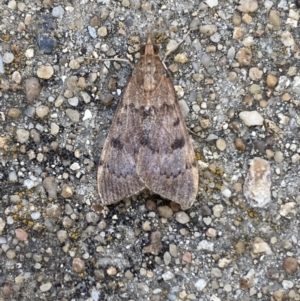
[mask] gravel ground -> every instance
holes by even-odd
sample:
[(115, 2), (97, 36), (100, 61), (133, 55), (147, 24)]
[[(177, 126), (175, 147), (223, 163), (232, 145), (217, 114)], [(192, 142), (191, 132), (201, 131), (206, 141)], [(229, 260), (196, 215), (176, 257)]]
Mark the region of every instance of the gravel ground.
[[(26, 1), (0, 1), (0, 197), (0, 274), (1, 300), (214, 300), (300, 300), (299, 246), (300, 162), (300, 57), (299, 0), (184, 1), (96, 0), (66, 1), (60, 0)], [(132, 68), (130, 64), (117, 61), (100, 61), (96, 59), (117, 57), (130, 60), (134, 64), (139, 56), (139, 48), (144, 43), (148, 24), (152, 26), (156, 43), (160, 46), (161, 57), (191, 30), (185, 41), (166, 61), (189, 129), (197, 135), (190, 134), (199, 164), (200, 183), (196, 203), (184, 212), (179, 205), (160, 198), (148, 191), (106, 208), (101, 206), (96, 183), (97, 163), (115, 110)]]

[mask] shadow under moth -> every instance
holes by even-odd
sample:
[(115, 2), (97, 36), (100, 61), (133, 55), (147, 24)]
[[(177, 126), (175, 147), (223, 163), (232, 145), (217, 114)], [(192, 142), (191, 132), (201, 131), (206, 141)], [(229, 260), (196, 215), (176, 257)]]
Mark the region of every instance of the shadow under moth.
[(149, 29), (146, 44), (142, 47), (140, 59), (133, 70), (118, 106), (102, 151), (98, 169), (98, 189), (102, 203), (106, 205), (116, 203), (141, 191), (146, 188), (162, 197), (188, 207), (194, 203), (198, 189), (198, 170), (195, 155), (176, 95), (172, 81), (168, 73), (158, 55), (158, 48), (152, 41), (152, 35)]

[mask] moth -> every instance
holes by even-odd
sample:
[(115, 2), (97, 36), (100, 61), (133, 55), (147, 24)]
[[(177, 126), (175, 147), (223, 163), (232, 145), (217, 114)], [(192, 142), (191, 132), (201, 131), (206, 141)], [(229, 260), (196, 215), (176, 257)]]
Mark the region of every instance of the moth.
[(158, 47), (152, 41), (152, 32), (148, 30), (146, 43), (141, 49), (141, 56), (134, 68), (119, 103), (101, 154), (97, 175), (98, 189), (101, 200), (104, 205), (116, 203), (127, 197), (137, 194), (146, 188), (162, 197), (188, 207), (194, 203), (198, 189), (198, 170), (195, 155), (176, 95), (172, 81), (158, 54)]

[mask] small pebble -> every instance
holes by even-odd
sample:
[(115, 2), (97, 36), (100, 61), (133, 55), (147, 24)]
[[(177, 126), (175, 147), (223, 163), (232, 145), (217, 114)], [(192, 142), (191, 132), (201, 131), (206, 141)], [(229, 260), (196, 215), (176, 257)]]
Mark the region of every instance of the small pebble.
[(284, 159), (284, 156), (282, 152), (281, 151), (277, 151), (274, 156), (274, 160), (278, 163), (282, 163)]
[(168, 218), (172, 217), (173, 213), (172, 209), (170, 207), (166, 206), (160, 206), (157, 208), (159, 216), (164, 217), (162, 218), (170, 219)]
[(52, 66), (42, 66), (38, 68), (37, 73), (38, 77), (44, 79), (50, 79), (52, 76), (54, 72), (54, 70)]
[[(45, 54), (51, 54), (57, 44), (56, 39), (52, 38), (45, 34), (41, 34), (37, 35), (37, 44), (39, 48), (40, 52), (41, 52)], [(26, 57), (28, 58), (32, 58), (34, 55), (34, 50), (32, 49), (28, 49), (25, 54)]]
[(242, 152), (245, 151), (246, 147), (246, 146), (243, 141), (242, 139), (238, 138), (236, 138), (234, 142), (235, 147), (237, 150)]
[(30, 215), (32, 219), (33, 220), (37, 220), (41, 217), (41, 213), (39, 212), (34, 212)]
[(29, 103), (33, 103), (34, 100), (40, 95), (41, 89), (42, 89), (38, 79), (34, 77), (31, 77), (25, 80), (25, 86), (26, 98), (28, 102)]
[(7, 116), (13, 119), (18, 119), (20, 117), (21, 113), (21, 111), (17, 108), (10, 108), (7, 114)]
[(17, 175), (15, 171), (12, 171), (8, 173), (8, 176), (9, 182), (13, 183), (17, 182), (18, 178)]
[(169, 252), (165, 252), (164, 255), (163, 260), (164, 258), (164, 263), (166, 266), (170, 264), (171, 260), (171, 256)]
[(159, 231), (154, 231), (156, 232), (152, 232), (150, 236), (150, 245), (147, 246), (143, 248), (143, 253), (150, 253), (154, 255), (158, 255), (160, 252), (162, 248), (162, 244), (161, 239), (162, 239), (161, 234)]
[(36, 114), (39, 118), (43, 118), (47, 115), (48, 115), (50, 110), (49, 109), (48, 107), (44, 105), (41, 105), (37, 107), (36, 110)]
[(212, 268), (211, 273), (211, 277), (214, 278), (221, 278), (222, 276), (222, 271), (218, 268)]
[(98, 36), (102, 37), (106, 37), (108, 32), (107, 29), (107, 27), (103, 26), (99, 28), (97, 32)]
[(14, 54), (9, 52), (5, 52), (2, 58), (4, 63), (7, 64), (9, 64), (13, 62), (14, 60)]
[(140, 0), (130, 0), (130, 5), (132, 9), (137, 10), (139, 9), (141, 5)]
[(16, 238), (21, 241), (26, 241), (28, 238), (28, 233), (24, 230), (20, 228), (16, 228), (18, 229), (15, 229)]
[(85, 271), (85, 262), (81, 259), (77, 257), (75, 257), (72, 262), (72, 267), (76, 273), (81, 273)]
[(202, 251), (213, 252), (214, 250), (214, 246), (213, 242), (207, 241), (208, 240), (204, 240), (200, 241), (200, 242), (197, 247), (197, 250)]
[(72, 70), (76, 70), (80, 68), (80, 64), (79, 64), (78, 60), (74, 59), (72, 59), (69, 64), (69, 66)]
[(220, 218), (222, 211), (223, 213), (224, 208), (223, 205), (219, 204), (215, 205), (214, 204), (212, 211), (213, 209), (213, 215), (218, 218), (219, 216)]
[(14, 71), (12, 75), (12, 79), (18, 84), (20, 84), (22, 80), (22, 77), (19, 71)]
[(176, 221), (180, 223), (181, 224), (185, 224), (189, 222), (190, 221), (190, 217), (183, 211), (179, 211), (181, 212), (177, 212), (176, 211), (175, 216)]
[(204, 279), (199, 279), (199, 281), (198, 279), (194, 285), (197, 290), (197, 291), (201, 291), (206, 287), (207, 283)]
[(28, 138), (29, 140), (29, 131), (24, 129), (18, 129), (16, 132), (17, 137), (16, 137), (18, 142), (20, 143), (24, 143), (27, 142)]
[(211, 8), (217, 6), (218, 6), (218, 0), (207, 0), (205, 1), (207, 5)]
[(169, 251), (171, 256), (173, 257), (177, 257), (178, 255), (177, 246), (175, 244), (171, 243), (169, 246)]
[(251, 160), (249, 170), (245, 180), (244, 189), (243, 187), (245, 197), (250, 204), (254, 207), (265, 207), (271, 200), (271, 168), (269, 162), (259, 157), (256, 157)]
[(244, 13), (251, 13), (257, 10), (258, 8), (258, 4), (257, 0), (240, 0), (240, 6), (238, 6), (238, 10)]
[(5, 70), (2, 56), (0, 54), (0, 74), (4, 74), (5, 72)]
[(111, 266), (112, 267), (109, 267), (106, 271), (109, 276), (115, 276), (117, 273), (117, 269), (115, 267)]
[(294, 40), (292, 35), (291, 32), (287, 31), (283, 31), (285, 32), (282, 32), (281, 37), (281, 42), (285, 45), (283, 46), (289, 47), (294, 46), (295, 42), (295, 40)]
[(92, 114), (90, 110), (88, 109), (87, 108), (84, 112), (84, 115), (82, 119), (84, 121), (90, 119), (92, 119)]
[(68, 101), (68, 102), (70, 105), (75, 107), (78, 106), (79, 101), (78, 97), (71, 97), (73, 98), (69, 98)]
[(68, 184), (65, 183), (64, 185), (63, 183), (62, 190), (61, 194), (63, 198), (67, 199), (72, 197), (73, 195), (73, 191), (72, 187)]
[(216, 142), (216, 148), (217, 146), (218, 150), (223, 151), (226, 149), (227, 145), (225, 140), (221, 138), (219, 138)]
[(94, 212), (89, 212), (86, 214), (86, 218), (87, 222), (93, 224), (97, 224), (99, 222), (100, 218), (98, 214)]
[(272, 25), (276, 28), (279, 28), (281, 25), (281, 20), (280, 15), (278, 11), (274, 9), (270, 10), (269, 16), (269, 20)]
[(32, 189), (35, 185), (34, 181), (33, 181), (30, 179), (25, 179), (23, 183), (23, 186), (27, 188), (28, 189)]
[(242, 111), (244, 112), (240, 112), (239, 116), (247, 126), (255, 126), (259, 125), (259, 126), (263, 125), (263, 120), (264, 120), (260, 113), (256, 111)]
[(246, 48), (242, 48), (237, 52), (236, 57), (237, 61), (239, 62), (241, 66), (249, 66), (251, 63), (252, 58), (252, 54), (250, 50), (251, 49)]
[(100, 93), (99, 99), (102, 105), (103, 104), (105, 106), (110, 106), (112, 103), (113, 99), (113, 95), (109, 93), (102, 93), (101, 95)]
[(283, 264), (283, 269), (284, 269), (286, 273), (290, 274), (294, 274), (297, 270), (298, 266), (298, 262), (296, 258), (290, 257), (288, 257), (284, 259)]
[(60, 128), (58, 124), (52, 122), (50, 126), (50, 131), (51, 135), (57, 135), (59, 132)]
[(58, 204), (54, 204), (52, 203), (48, 205), (47, 204), (46, 210), (45, 210), (48, 217), (51, 218), (57, 219), (61, 217), (61, 209), (59, 205)]
[(47, 192), (49, 198), (56, 198), (57, 194), (58, 183), (54, 177), (46, 177), (43, 182), (43, 186)]
[(4, 219), (0, 218), (0, 233), (1, 235), (5, 227), (6, 223)]
[(188, 62), (188, 58), (186, 53), (181, 53), (177, 54), (174, 58), (174, 61), (179, 63), (183, 64), (187, 62)]
[(271, 74), (268, 74), (266, 80), (267, 85), (269, 88), (273, 88), (277, 85), (278, 81), (278, 79), (275, 75)]
[(77, 110), (67, 109), (66, 112), (67, 117), (73, 122), (79, 122), (80, 116), (79, 112)]
[(205, 35), (210, 36), (214, 34), (217, 30), (217, 26), (215, 25), (203, 25), (201, 26), (200, 27), (200, 32)]
[(262, 78), (263, 72), (264, 71), (262, 71), (256, 67), (252, 67), (254, 68), (250, 68), (249, 72), (249, 76), (252, 80), (257, 81), (258, 81)]
[(59, 5), (59, 6), (53, 8), (52, 12), (52, 16), (58, 18), (62, 17), (64, 14), (64, 8), (63, 10), (62, 6)]
[(11, 249), (9, 249), (6, 253), (6, 257), (11, 260), (15, 258), (16, 256), (16, 251)]
[(234, 245), (234, 248), (238, 254), (243, 254), (245, 252), (246, 246), (244, 242), (240, 240)]
[(185, 262), (190, 263), (192, 260), (192, 254), (189, 252), (184, 252), (182, 256), (182, 260)]
[(251, 244), (251, 248), (253, 253), (256, 254), (264, 253), (268, 255), (271, 255), (273, 253), (271, 249), (267, 243), (261, 238), (257, 236)]
[(168, 271), (162, 274), (162, 276), (163, 280), (166, 281), (173, 279), (175, 276), (171, 271)]
[(210, 228), (206, 231), (205, 235), (206, 233), (206, 236), (213, 238), (217, 236), (217, 233), (215, 229), (211, 228)]
[(145, 221), (142, 225), (142, 229), (147, 232), (150, 231), (151, 231), (151, 223), (149, 221)]
[(40, 286), (40, 290), (41, 292), (45, 292), (49, 291), (52, 287), (52, 284), (50, 282), (46, 282), (48, 283), (43, 284)]
[(17, 7), (17, 2), (13, 0), (11, 1), (9, 1), (7, 5), (8, 8), (12, 10), (15, 10)]

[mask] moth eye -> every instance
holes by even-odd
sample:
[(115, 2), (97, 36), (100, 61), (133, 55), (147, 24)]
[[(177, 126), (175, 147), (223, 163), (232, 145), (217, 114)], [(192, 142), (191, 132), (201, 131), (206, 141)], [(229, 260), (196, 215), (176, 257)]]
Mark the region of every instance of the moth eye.
[(159, 53), (159, 49), (157, 45), (153, 45), (154, 54), (158, 54)]
[(140, 53), (141, 55), (145, 54), (145, 45), (140, 48)]

